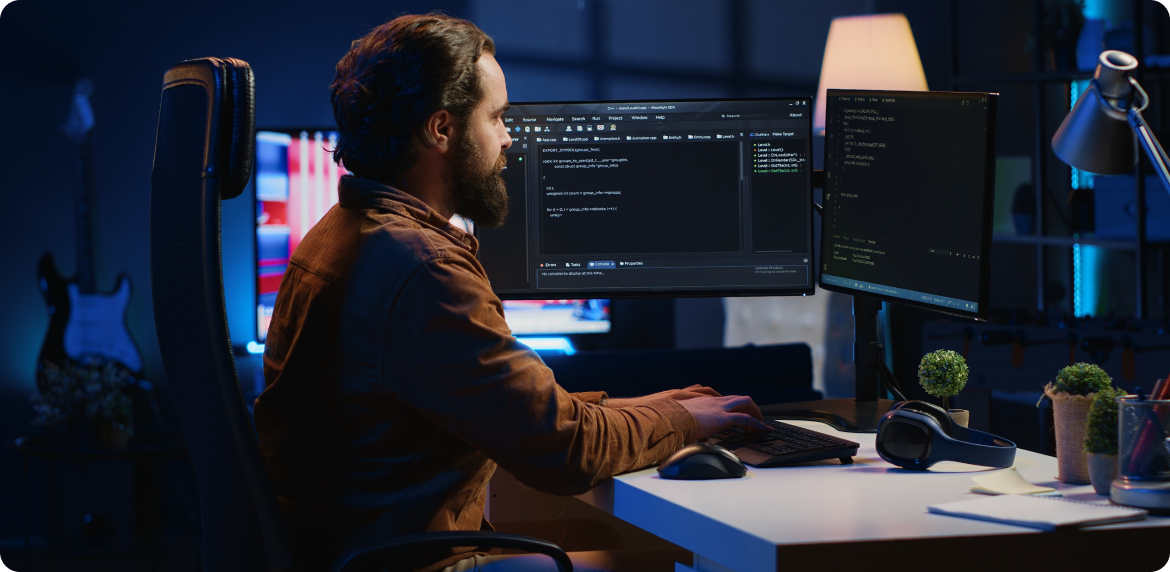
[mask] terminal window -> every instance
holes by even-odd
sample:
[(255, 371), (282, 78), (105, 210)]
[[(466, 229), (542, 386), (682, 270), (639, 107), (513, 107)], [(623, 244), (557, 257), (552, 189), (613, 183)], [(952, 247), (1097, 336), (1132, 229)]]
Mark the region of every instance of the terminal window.
[(808, 97), (770, 100), (513, 104), (504, 121), (514, 139), (503, 176), (510, 196), (510, 215), (502, 229), (478, 229), (481, 259), (494, 290), (504, 298), (537, 298), (568, 294), (652, 294), (811, 293), (811, 271), (810, 104)]

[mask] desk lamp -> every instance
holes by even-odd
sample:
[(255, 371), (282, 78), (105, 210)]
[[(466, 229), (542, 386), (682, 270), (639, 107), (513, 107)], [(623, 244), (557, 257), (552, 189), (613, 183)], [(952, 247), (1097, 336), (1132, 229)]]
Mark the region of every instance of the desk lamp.
[(1140, 143), (1151, 160), (1168, 191), (1170, 191), (1170, 160), (1140, 113), (1148, 106), (1149, 97), (1140, 85), (1131, 75), (1138, 65), (1137, 59), (1125, 52), (1109, 50), (1100, 54), (1097, 68), (1089, 86), (1068, 114), (1052, 139), (1053, 152), (1066, 164), (1091, 173), (1111, 175), (1132, 171), (1137, 162), (1137, 144)]

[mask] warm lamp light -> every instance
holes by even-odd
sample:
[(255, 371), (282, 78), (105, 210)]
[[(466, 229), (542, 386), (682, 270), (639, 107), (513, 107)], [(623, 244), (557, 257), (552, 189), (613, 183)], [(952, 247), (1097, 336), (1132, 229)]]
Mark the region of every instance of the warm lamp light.
[(918, 91), (929, 91), (925, 75), (909, 23), (904, 14), (879, 14), (873, 15), (839, 17), (832, 20), (826, 44), (816, 99), (813, 126), (815, 134), (823, 134), (825, 129), (826, 93), (828, 89), (852, 89)]

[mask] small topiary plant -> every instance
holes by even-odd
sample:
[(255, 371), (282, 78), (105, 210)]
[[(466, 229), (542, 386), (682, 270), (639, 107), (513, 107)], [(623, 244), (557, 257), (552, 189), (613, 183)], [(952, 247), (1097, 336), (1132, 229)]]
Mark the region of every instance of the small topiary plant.
[(1111, 387), (1112, 379), (1098, 365), (1083, 363), (1076, 363), (1062, 369), (1057, 375), (1053, 387), (1053, 391), (1059, 393), (1063, 392), (1072, 395), (1090, 395)]
[(1089, 412), (1086, 431), (1085, 448), (1088, 453), (1106, 455), (1117, 455), (1118, 451), (1119, 425), (1118, 418), (1118, 405), (1115, 399), (1126, 394), (1125, 390), (1109, 387), (1104, 389), (1097, 391)]
[(964, 388), (969, 376), (969, 371), (964, 358), (956, 352), (949, 350), (937, 350), (925, 355), (920, 362), (919, 371), (919, 382), (929, 395), (942, 398), (944, 409), (949, 410), (949, 398), (955, 395)]

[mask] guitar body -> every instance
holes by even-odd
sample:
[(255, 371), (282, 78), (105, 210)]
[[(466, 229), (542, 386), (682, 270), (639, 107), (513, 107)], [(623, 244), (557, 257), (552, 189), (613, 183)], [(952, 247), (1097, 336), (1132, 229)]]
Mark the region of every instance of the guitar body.
[(64, 346), (64, 333), (69, 317), (69, 302), (68, 287), (69, 281), (58, 273), (52, 253), (45, 252), (38, 263), (38, 286), (45, 300), (50, 320), (48, 331), (45, 337), (37, 364), (38, 372), (43, 368), (43, 364), (51, 363), (62, 367), (67, 358)]
[(88, 355), (96, 355), (119, 362), (131, 372), (137, 374), (142, 371), (142, 358), (131, 337), (125, 322), (131, 291), (129, 276), (124, 273), (119, 276), (117, 289), (110, 293), (82, 294), (77, 283), (68, 283), (70, 311), (64, 334), (64, 346), (66, 355), (75, 360)]
[(57, 273), (51, 254), (45, 253), (39, 267), (40, 283), (50, 314), (50, 327), (41, 352), (41, 363), (48, 362), (60, 364), (66, 359), (78, 361), (84, 357), (91, 356), (119, 362), (136, 377), (141, 375), (143, 368), (141, 353), (129, 333), (125, 319), (132, 289), (129, 277), (124, 273), (119, 276), (117, 288), (113, 292), (84, 294), (76, 282), (66, 280)]

